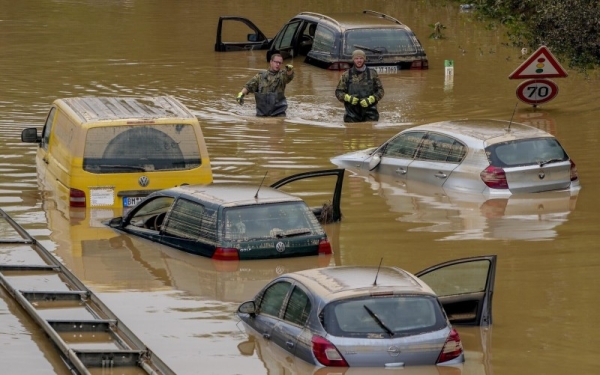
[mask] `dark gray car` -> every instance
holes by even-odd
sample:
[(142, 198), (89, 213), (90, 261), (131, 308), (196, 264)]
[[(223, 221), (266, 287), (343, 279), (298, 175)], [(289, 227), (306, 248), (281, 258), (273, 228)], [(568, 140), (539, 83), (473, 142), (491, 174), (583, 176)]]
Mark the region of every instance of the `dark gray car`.
[[(312, 12), (301, 12), (288, 21), (281, 29), (274, 38), (270, 39), (251, 21), (243, 17), (221, 16), (218, 23), (215, 50), (223, 52), (247, 50), (267, 49), (267, 62), (273, 53), (280, 53), (284, 59), (305, 55), (305, 63), (330, 70), (346, 70), (352, 66), (352, 54), (355, 49), (362, 49), (366, 54), (366, 64), (381, 73), (395, 73), (399, 70), (410, 69), (428, 69), (428, 60), (424, 49), (415, 34), (408, 26), (392, 16), (371, 10), (354, 13), (323, 14)], [(230, 32), (241, 27), (247, 31), (247, 41), (224, 41), (225, 28)]]
[(414, 275), (397, 267), (332, 267), (308, 270), (286, 274), (278, 277), (265, 286), (252, 301), (245, 302), (239, 308), (237, 314), (251, 332), (263, 336), (296, 357), (313, 365), (353, 367), (396, 367), (420, 365), (449, 365), (464, 362), (463, 348), (458, 334), (451, 324), (488, 325), (492, 322), (492, 301), (497, 256), (491, 255), (454, 260), (429, 268)]

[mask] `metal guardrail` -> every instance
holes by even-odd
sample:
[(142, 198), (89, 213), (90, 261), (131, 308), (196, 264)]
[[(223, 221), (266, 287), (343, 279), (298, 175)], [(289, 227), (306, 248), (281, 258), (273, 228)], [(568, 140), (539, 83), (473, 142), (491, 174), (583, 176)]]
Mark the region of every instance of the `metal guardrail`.
[[(0, 263), (0, 283), (44, 331), (59, 351), (70, 371), (75, 374), (88, 374), (113, 368), (137, 368), (148, 374), (159, 375), (176, 374), (157, 356), (90, 290), (22, 227), (0, 208), (0, 247), (5, 263)], [(69, 307), (68, 311), (76, 311), (77, 318), (69, 318), (67, 311), (64, 319), (46, 319), (51, 311)], [(52, 290), (46, 290), (48, 284), (54, 284)], [(27, 258), (29, 263), (23, 264), (23, 258)], [(18, 261), (10, 262), (11, 257)], [(89, 318), (81, 319), (81, 315)], [(47, 283), (50, 278), (53, 282)]]

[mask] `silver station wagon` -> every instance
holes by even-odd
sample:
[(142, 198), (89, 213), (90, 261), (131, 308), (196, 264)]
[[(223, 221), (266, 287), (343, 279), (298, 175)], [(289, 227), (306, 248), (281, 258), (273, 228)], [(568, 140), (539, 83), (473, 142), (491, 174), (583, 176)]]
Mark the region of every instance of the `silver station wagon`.
[(458, 333), (451, 324), (488, 325), (492, 323), (492, 301), (497, 256), (489, 255), (454, 260), (429, 268), (414, 275), (397, 267), (342, 266), (307, 270), (281, 275), (266, 285), (253, 300), (242, 303), (237, 312), (249, 334), (262, 336), (296, 357), (312, 365), (323, 366), (396, 368), (405, 366), (428, 365), (452, 365), (464, 362), (463, 346)]
[(453, 120), (418, 126), (402, 131), (380, 146), (338, 156), (331, 159), (333, 163), (355, 172), (360, 171), (392, 176), (398, 181), (414, 181), (457, 191), (503, 197), (518, 193), (534, 193), (546, 191), (570, 191), (574, 193), (581, 188), (575, 163), (570, 158), (557, 139), (549, 133), (527, 125), (497, 120)]

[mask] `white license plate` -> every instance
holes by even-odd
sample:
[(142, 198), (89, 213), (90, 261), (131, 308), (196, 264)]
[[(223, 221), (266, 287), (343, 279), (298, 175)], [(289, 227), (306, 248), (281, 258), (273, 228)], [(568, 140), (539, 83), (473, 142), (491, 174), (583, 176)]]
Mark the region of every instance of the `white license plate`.
[(393, 66), (377, 66), (371, 67), (374, 69), (380, 74), (386, 74), (397, 73), (398, 69), (399, 68), (395, 65), (391, 65)]
[(146, 197), (123, 197), (123, 206), (126, 207), (131, 207), (135, 205), (144, 199)]

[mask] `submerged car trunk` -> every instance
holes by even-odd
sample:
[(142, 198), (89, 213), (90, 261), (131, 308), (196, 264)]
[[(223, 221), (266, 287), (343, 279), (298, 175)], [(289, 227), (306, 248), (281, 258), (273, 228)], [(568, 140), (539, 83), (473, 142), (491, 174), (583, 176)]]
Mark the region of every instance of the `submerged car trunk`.
[(330, 336), (326, 337), (338, 350), (344, 358), (350, 367), (394, 367), (428, 365), (435, 365), (443, 346), (450, 331), (448, 327), (444, 329), (428, 333), (416, 335), (400, 337), (389, 337), (373, 339), (365, 338), (350, 338), (346, 337), (342, 338)]
[(565, 161), (548, 164), (541, 167), (537, 165), (533, 165), (520, 167), (504, 168), (509, 188), (512, 193), (530, 193), (547, 191), (568, 189), (571, 183), (570, 174), (570, 170), (571, 166), (569, 161)]
[(275, 237), (266, 239), (260, 239), (238, 243), (239, 249), (239, 260), (261, 259), (303, 256), (318, 255), (319, 243), (321, 239), (326, 237), (319, 235), (300, 236), (284, 238), (279, 238)]

